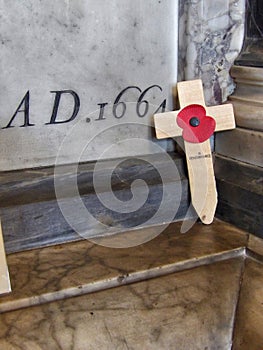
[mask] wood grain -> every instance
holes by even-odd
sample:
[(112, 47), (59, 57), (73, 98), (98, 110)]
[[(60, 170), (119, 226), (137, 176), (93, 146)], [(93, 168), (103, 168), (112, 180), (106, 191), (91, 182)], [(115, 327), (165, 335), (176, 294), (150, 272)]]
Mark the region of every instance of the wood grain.
[(221, 105), (209, 107), (206, 108), (207, 114), (207, 115), (212, 117), (215, 119), (216, 123), (216, 127), (215, 132), (217, 132), (227, 130), (231, 130), (235, 128), (235, 120), (233, 106), (230, 104), (224, 104), (226, 105)]
[(180, 103), (180, 107), (183, 108), (191, 104), (199, 104), (203, 106), (205, 106), (205, 102), (203, 90), (202, 80), (198, 79), (196, 80), (186, 81), (180, 82), (177, 84), (179, 103)]
[(156, 134), (157, 139), (161, 139), (177, 137), (182, 135), (182, 129), (178, 126), (176, 121), (177, 115), (180, 111), (174, 111), (172, 112), (167, 112), (159, 114), (154, 115), (154, 122)]
[(213, 221), (217, 203), (217, 195), (215, 179), (213, 165), (213, 161), (211, 153), (210, 141), (208, 140), (200, 144), (196, 144), (185, 142), (186, 159), (187, 159), (189, 179), (191, 191), (192, 204), (201, 220), (203, 223), (208, 224), (212, 223)]
[[(217, 204), (217, 195), (211, 151), (210, 141), (208, 140), (200, 144), (184, 142), (189, 178), (191, 192), (192, 204), (201, 220), (204, 224), (210, 224), (213, 220)], [(215, 131), (229, 130), (235, 128), (235, 122), (233, 108), (231, 104), (210, 107), (206, 107), (205, 102), (202, 84), (201, 80), (191, 80), (177, 83), (178, 96), (181, 109), (192, 104), (196, 104), (204, 106), (207, 114), (215, 119), (216, 125)], [(176, 119), (179, 111), (156, 114), (154, 120), (156, 132), (156, 137), (159, 139), (181, 136), (182, 130), (177, 124)]]
[[(208, 140), (202, 143), (195, 144), (184, 141), (187, 162), (192, 203), (195, 210), (203, 223), (208, 224), (212, 223), (217, 205), (217, 194), (212, 159), (210, 141)], [(191, 104), (197, 104), (205, 106), (205, 102), (202, 83), (202, 80), (189, 81), (181, 82), (177, 84), (180, 107), (183, 108)], [(221, 106), (220, 108), (216, 108), (217, 113), (217, 117), (224, 111)], [(221, 127), (222, 129), (224, 123), (222, 121)]]
[(0, 225), (0, 294), (3, 294), (11, 292), (11, 286), (10, 282), (8, 269), (6, 259), (4, 244), (3, 240), (1, 222)]

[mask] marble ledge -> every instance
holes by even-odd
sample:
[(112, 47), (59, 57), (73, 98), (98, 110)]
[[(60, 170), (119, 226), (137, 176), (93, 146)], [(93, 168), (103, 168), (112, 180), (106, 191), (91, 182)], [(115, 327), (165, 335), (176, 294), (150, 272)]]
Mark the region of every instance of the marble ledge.
[(233, 350), (258, 350), (263, 349), (263, 338), (262, 334), (263, 324), (263, 296), (262, 292), (263, 278), (263, 262), (261, 263), (252, 259), (246, 259), (243, 278), (236, 316), (236, 320), (233, 345)]
[(24, 350), (33, 349), (65, 350), (76, 349), (80, 350), (95, 349), (107, 350), (112, 349), (149, 349), (153, 350), (166, 349), (194, 350), (213, 349), (231, 349), (235, 309), (239, 291), (239, 284), (243, 263), (243, 258), (238, 258), (209, 265), (125, 286), (75, 298), (71, 298), (22, 310), (18, 310), (2, 314), (0, 318), (0, 349)]
[[(12, 293), (0, 297), (0, 313), (80, 295), (131, 283), (172, 273), (178, 271), (227, 259), (244, 254), (248, 236), (245, 232), (216, 219), (213, 225), (207, 226), (196, 223), (188, 233), (180, 234), (181, 223), (173, 223), (156, 238), (142, 245), (130, 248), (120, 249), (109, 248), (86, 241), (77, 242), (12, 254), (7, 256), (12, 288)], [(137, 231), (137, 233), (150, 235), (155, 228), (150, 228)]]
[(263, 257), (263, 239), (251, 234), (249, 236), (248, 245), (248, 249), (249, 249), (253, 252)]

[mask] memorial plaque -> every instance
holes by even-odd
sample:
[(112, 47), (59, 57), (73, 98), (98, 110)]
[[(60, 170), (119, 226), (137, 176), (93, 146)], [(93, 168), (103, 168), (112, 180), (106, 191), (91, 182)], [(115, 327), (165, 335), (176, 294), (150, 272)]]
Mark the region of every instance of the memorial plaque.
[(153, 114), (172, 109), (172, 89), (177, 79), (177, 2), (172, 0), (161, 1), (145, 0), (123, 0), (105, 1), (100, 0), (52, 1), (31, 0), (27, 1), (12, 0), (8, 2), (2, 0), (0, 28), (1, 38), (1, 57), (0, 104), (1, 108), (0, 167), (1, 171), (71, 163), (123, 156), (152, 153), (156, 152), (156, 147), (151, 147), (151, 141), (146, 148), (144, 143), (135, 147), (129, 144), (128, 140), (139, 138), (154, 140), (150, 128)]

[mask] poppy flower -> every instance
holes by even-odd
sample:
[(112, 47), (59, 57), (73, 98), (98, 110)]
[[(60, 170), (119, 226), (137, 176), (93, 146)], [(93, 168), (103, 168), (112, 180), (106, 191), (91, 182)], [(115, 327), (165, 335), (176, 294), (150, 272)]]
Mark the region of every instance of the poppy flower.
[(180, 111), (177, 116), (177, 123), (179, 127), (183, 129), (182, 136), (184, 140), (193, 143), (201, 143), (205, 141), (211, 137), (215, 130), (216, 124), (215, 120), (211, 117), (206, 115), (206, 111), (204, 107), (196, 104), (192, 104), (187, 106)]

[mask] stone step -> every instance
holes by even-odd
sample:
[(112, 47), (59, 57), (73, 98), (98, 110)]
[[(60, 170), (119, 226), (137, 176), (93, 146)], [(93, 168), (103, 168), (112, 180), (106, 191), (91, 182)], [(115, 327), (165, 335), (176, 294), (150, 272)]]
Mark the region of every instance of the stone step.
[(263, 219), (262, 215), (263, 199), (263, 168), (255, 166), (225, 157), (216, 154), (215, 161), (215, 171), (217, 182), (218, 198), (219, 198), (216, 215), (218, 217), (258, 236), (263, 238)]
[[(104, 290), (100, 292), (62, 300), (21, 310), (9, 312), (1, 315), (0, 324), (1, 329), (0, 338), (0, 349), (47, 349), (51, 350), (64, 349), (92, 349), (108, 350), (115, 349), (150, 349), (154, 350), (167, 349), (185, 350), (208, 349), (219, 349), (230, 350), (232, 345), (232, 337), (234, 325), (234, 316), (239, 293), (240, 278), (242, 274), (243, 258), (239, 257), (187, 270), (113, 289)], [(251, 350), (256, 350), (255, 343), (250, 340)], [(260, 330), (257, 324), (255, 329)]]
[[(0, 349), (67, 349), (71, 348), (82, 349), (175, 349), (211, 349), (216, 347), (222, 349), (239, 349), (240, 344), (249, 344), (252, 350), (256, 349), (263, 341), (260, 331), (263, 323), (260, 303), (262, 274), (262, 267), (253, 259), (247, 260), (244, 274), (244, 263), (249, 234), (217, 219), (208, 227), (197, 222), (185, 235), (180, 233), (181, 223), (173, 223), (167, 228), (161, 226), (140, 230), (139, 235), (157, 229), (163, 232), (154, 239), (142, 245), (125, 249), (113, 249), (94, 244), (88, 241), (81, 241), (11, 254), (7, 256), (13, 290), (12, 294), (0, 296)], [(253, 316), (251, 321), (244, 320), (243, 314)], [(257, 300), (247, 295), (257, 292)], [(126, 232), (127, 237), (135, 232)], [(240, 294), (243, 303), (238, 302)], [(258, 279), (252, 278), (256, 272)], [(244, 288), (240, 290), (241, 280)], [(253, 290), (249, 287), (253, 284)]]
[[(136, 231), (126, 232), (126, 239), (133, 241), (135, 233), (140, 236), (144, 235), (148, 237), (160, 233), (156, 238), (144, 244), (124, 249), (115, 249), (95, 244), (87, 240), (16, 253), (10, 254), (7, 257), (12, 289), (12, 293), (0, 297), (0, 309), (1, 313), (72, 297), (82, 295), (157, 277), (195, 267), (242, 256), (247, 243), (248, 237), (246, 233), (228, 224), (215, 220), (214, 225), (207, 226), (197, 223), (185, 234), (180, 233), (182, 223), (173, 223), (168, 228), (164, 225)], [(123, 234), (116, 236), (114, 240), (123, 239)]]
[[(0, 349), (103, 349), (196, 349), (247, 349), (256, 350), (263, 347), (262, 328), (263, 324), (262, 301), (262, 253), (263, 241), (217, 219), (208, 227), (197, 222), (185, 235), (180, 233), (181, 223), (173, 223), (168, 228), (164, 225), (137, 231), (141, 235), (151, 236), (153, 229), (161, 232), (156, 238), (142, 245), (125, 249), (112, 249), (86, 241), (81, 241), (11, 254), (7, 256), (13, 290), (11, 294), (0, 297)], [(113, 240), (124, 239), (122, 234), (117, 236)], [(134, 232), (126, 232), (127, 237), (134, 236)]]
[[(156, 154), (131, 158), (100, 162), (99, 167), (95, 169), (96, 163), (90, 163), (68, 166), (62, 166), (57, 169), (47, 168), (1, 173), (0, 198), (0, 212), (6, 249), (8, 253), (83, 239), (82, 236), (89, 237), (101, 236), (173, 221), (182, 220), (186, 215), (193, 216), (193, 212), (188, 212), (190, 199), (184, 161), (182, 157), (175, 155)], [(133, 198), (133, 189), (137, 196), (143, 199), (141, 207), (134, 210), (123, 212)], [(113, 201), (118, 201), (118, 208), (110, 208), (103, 204), (99, 195), (111, 205)], [(67, 214), (61, 212), (61, 202), (66, 208)], [(97, 186), (95, 190), (93, 177), (95, 173)], [(58, 185), (55, 194), (54, 179)], [(58, 195), (58, 186), (60, 193), (60, 199)]]
[(262, 68), (255, 67), (241, 66), (236, 66), (234, 65), (231, 69), (231, 74), (234, 79), (236, 84), (236, 88), (233, 94), (229, 98), (234, 107), (235, 117), (237, 126), (244, 128), (261, 131), (263, 131), (263, 116), (262, 111), (263, 103), (262, 99), (263, 87), (263, 75)]
[(222, 132), (217, 134), (215, 138), (215, 151), (219, 154), (233, 159), (260, 167), (263, 167), (263, 132), (239, 128), (229, 131)]

